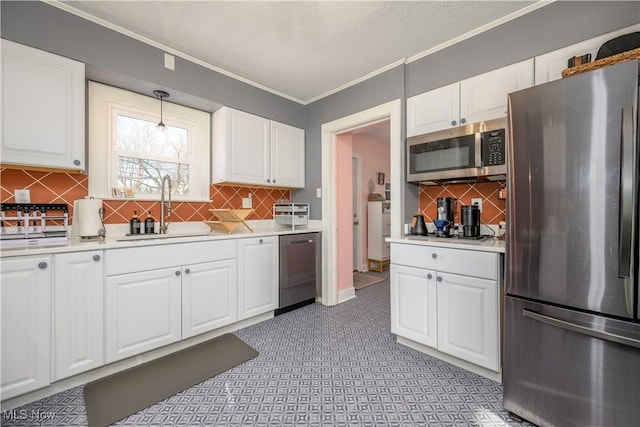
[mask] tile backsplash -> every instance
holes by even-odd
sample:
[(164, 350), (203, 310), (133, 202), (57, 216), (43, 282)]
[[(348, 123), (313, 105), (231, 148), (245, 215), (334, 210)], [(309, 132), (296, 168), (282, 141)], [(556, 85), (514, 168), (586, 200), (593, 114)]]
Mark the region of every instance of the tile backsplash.
[(419, 206), (420, 212), (428, 223), (437, 218), (437, 197), (450, 197), (458, 199), (455, 215), (455, 222), (460, 223), (460, 207), (463, 205), (471, 205), (471, 198), (482, 198), (483, 201), (482, 206), (481, 219), (482, 223), (495, 225), (502, 221), (506, 221), (506, 213), (505, 200), (499, 199), (498, 195), (500, 190), (505, 188), (505, 181), (498, 181), (494, 182), (450, 184), (431, 186), (421, 186), (419, 192)]
[[(81, 174), (31, 171), (14, 169), (0, 169), (0, 201), (10, 203), (14, 202), (13, 189), (30, 189), (31, 201), (42, 203), (68, 203), (70, 210), (70, 222), (73, 223), (73, 201), (88, 196), (88, 176)], [(173, 210), (172, 221), (203, 221), (213, 219), (208, 209), (241, 208), (243, 199), (251, 193), (254, 212), (248, 219), (273, 219), (272, 205), (282, 199), (290, 200), (290, 190), (256, 187), (248, 187), (225, 185), (210, 185), (210, 202), (189, 202), (173, 201), (172, 206)], [(505, 188), (505, 182), (493, 182), (466, 184), (452, 184), (436, 186), (421, 186), (419, 193), (419, 209), (429, 223), (436, 218), (436, 201), (438, 197), (452, 197), (458, 199), (456, 223), (460, 221), (460, 205), (471, 205), (471, 198), (483, 198), (482, 223), (497, 224), (505, 219), (505, 201), (498, 198), (498, 191)], [(160, 210), (159, 201), (140, 201), (121, 199), (113, 199), (104, 201), (105, 211), (105, 224), (127, 223), (135, 211), (144, 218), (149, 210), (155, 218), (159, 217)]]
[[(73, 224), (73, 201), (88, 196), (88, 179), (87, 175), (12, 169), (0, 169), (0, 200), (4, 203), (15, 203), (13, 191), (17, 189), (30, 189), (31, 202), (46, 203), (65, 203), (69, 205), (70, 224)], [(173, 201), (171, 221), (177, 222), (188, 221), (202, 221), (214, 219), (208, 209), (241, 208), (243, 199), (251, 194), (254, 211), (248, 219), (273, 219), (272, 206), (281, 199), (290, 200), (290, 190), (269, 188), (220, 185), (210, 185), (210, 202), (189, 202)], [(105, 216), (105, 224), (127, 223), (135, 211), (144, 219), (149, 210), (157, 220), (160, 212), (160, 205), (158, 201), (139, 201), (123, 199), (104, 200)]]

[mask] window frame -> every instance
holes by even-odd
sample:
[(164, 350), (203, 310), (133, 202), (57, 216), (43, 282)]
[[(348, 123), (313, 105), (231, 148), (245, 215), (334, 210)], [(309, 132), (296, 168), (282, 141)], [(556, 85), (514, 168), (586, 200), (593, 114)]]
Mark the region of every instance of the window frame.
[[(88, 81), (89, 125), (89, 162), (88, 166), (89, 184), (89, 196), (106, 199), (123, 199), (119, 197), (114, 197), (112, 191), (118, 180), (118, 155), (123, 152), (117, 149), (116, 135), (118, 114), (154, 122), (160, 120), (160, 100), (152, 97), (95, 82)], [(188, 129), (188, 160), (179, 163), (189, 163), (189, 195), (172, 195), (173, 200), (200, 202), (209, 202), (211, 131), (211, 113), (163, 101), (163, 122), (167, 125)], [(130, 200), (160, 200), (160, 194), (135, 194)], [(151, 155), (149, 159), (158, 160), (157, 156)]]

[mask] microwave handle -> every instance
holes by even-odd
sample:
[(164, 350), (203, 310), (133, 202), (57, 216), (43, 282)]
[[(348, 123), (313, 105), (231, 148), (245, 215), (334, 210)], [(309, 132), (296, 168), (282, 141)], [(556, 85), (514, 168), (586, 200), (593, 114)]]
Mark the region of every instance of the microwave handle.
[(482, 134), (481, 132), (477, 132), (476, 134), (475, 132), (475, 148), (474, 152), (475, 156), (474, 162), (475, 160), (475, 167), (477, 168), (481, 168), (484, 166), (482, 160)]

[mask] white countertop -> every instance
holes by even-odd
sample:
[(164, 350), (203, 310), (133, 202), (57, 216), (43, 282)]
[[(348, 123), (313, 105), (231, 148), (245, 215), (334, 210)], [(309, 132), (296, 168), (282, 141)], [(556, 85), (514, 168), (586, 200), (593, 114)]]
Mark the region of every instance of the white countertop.
[(0, 258), (16, 256), (37, 255), (84, 251), (171, 244), (213, 240), (232, 239), (279, 235), (307, 233), (312, 232), (322, 232), (321, 221), (311, 221), (308, 227), (293, 230), (289, 227), (275, 225), (273, 221), (247, 221), (254, 231), (252, 232), (243, 227), (238, 227), (233, 233), (229, 234), (208, 231), (208, 225), (207, 228), (188, 226), (169, 228), (169, 234), (148, 236), (145, 240), (144, 234), (131, 240), (123, 240), (131, 237), (125, 235), (128, 225), (124, 226), (107, 227), (107, 237), (89, 240), (71, 236), (66, 243), (55, 245), (15, 246), (0, 245)]
[(398, 238), (387, 238), (386, 241), (392, 243), (397, 243), (418, 245), (472, 250), (490, 252), (505, 253), (505, 242), (494, 237), (490, 237), (480, 240), (474, 240), (454, 238), (447, 238), (428, 236), (423, 236), (408, 235)]

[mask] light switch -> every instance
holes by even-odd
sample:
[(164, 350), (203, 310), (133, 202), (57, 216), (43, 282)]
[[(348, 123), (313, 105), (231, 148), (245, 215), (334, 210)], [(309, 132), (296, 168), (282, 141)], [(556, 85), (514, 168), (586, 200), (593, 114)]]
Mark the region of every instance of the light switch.
[(316, 191), (316, 198), (321, 198), (321, 188), (317, 188)]

